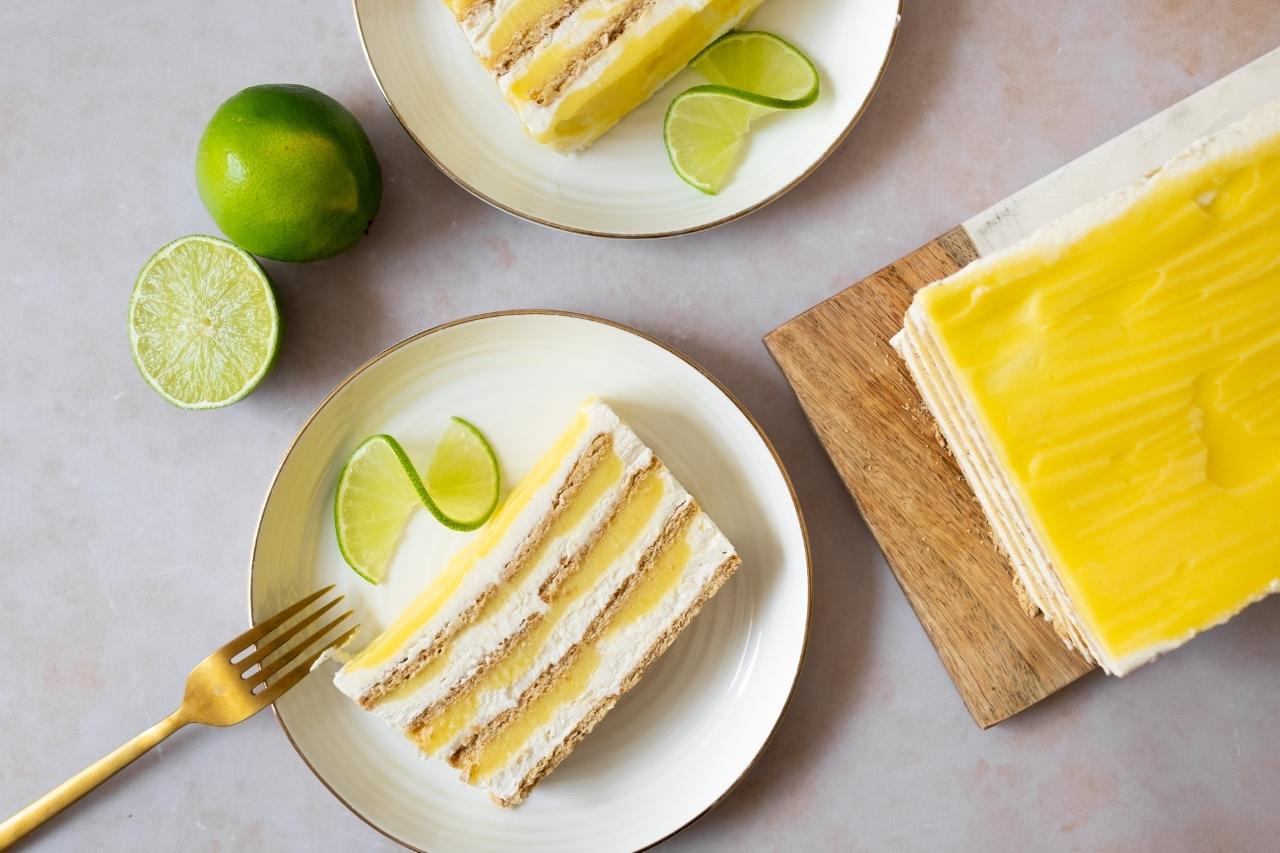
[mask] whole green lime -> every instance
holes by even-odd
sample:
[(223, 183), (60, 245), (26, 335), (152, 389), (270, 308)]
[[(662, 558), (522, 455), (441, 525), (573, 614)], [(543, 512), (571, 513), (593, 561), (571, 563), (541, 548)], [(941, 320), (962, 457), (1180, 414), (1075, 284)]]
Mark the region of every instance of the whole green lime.
[(281, 261), (310, 261), (329, 257), (352, 247), (368, 229), (379, 207), (382, 192), (380, 167), (368, 138), (356, 118), (335, 99), (302, 85), (272, 84), (249, 87), (226, 100), (213, 115), (199, 142), (196, 159), (196, 180), (200, 197), (220, 229), (237, 245), (256, 255)]

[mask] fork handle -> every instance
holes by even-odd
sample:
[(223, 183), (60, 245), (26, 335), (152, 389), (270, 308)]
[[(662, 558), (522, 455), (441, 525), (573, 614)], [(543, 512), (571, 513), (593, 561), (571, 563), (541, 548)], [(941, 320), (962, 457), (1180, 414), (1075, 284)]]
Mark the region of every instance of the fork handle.
[(187, 724), (188, 720), (179, 712), (175, 712), (92, 764), (0, 824), (0, 850), (5, 849), (101, 784)]

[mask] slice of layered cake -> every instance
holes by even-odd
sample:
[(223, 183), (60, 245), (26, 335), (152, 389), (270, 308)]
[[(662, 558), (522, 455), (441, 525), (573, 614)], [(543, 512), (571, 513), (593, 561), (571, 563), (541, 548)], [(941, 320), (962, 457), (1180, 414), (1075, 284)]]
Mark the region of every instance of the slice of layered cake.
[(694, 58), (700, 50), (745, 19), (763, 0), (445, 0), (475, 51), (530, 134), (537, 141), (567, 152), (588, 145), (647, 99)]
[(1220, 623), (1280, 586), (1280, 106), (1278, 101), (1192, 147), (1151, 176), (1071, 215), (917, 293), (895, 344), (1016, 571), (1018, 584), (1067, 642), (1110, 673), (1123, 674)]
[(339, 670), (334, 683), (363, 707), (406, 732), (424, 753), (449, 761), (501, 805), (516, 805), (556, 766), (636, 682), (736, 569), (740, 561), (731, 544), (635, 433), (604, 403), (592, 400), (581, 409), (572, 425), (516, 488), (495, 515), (389, 628)]

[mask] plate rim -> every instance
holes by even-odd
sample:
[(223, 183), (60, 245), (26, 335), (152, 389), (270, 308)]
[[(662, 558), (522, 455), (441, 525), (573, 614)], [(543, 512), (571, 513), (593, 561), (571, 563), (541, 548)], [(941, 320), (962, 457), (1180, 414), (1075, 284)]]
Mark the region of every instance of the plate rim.
[[(265, 512), (285, 466), (308, 428), (344, 388), (377, 363), (418, 340), (459, 326), (501, 317), (522, 316), (561, 317), (604, 325), (638, 337), (668, 352), (703, 376), (743, 415), (767, 448), (788, 490), (799, 526), (804, 552), (806, 575), (806, 590), (803, 635), (799, 655), (784, 702), (769, 732), (741, 773), (704, 809), (680, 826), (640, 848), (635, 853), (649, 850), (687, 829), (723, 802), (752, 770), (773, 741), (792, 704), (807, 655), (812, 622), (813, 576), (812, 548), (804, 515), (794, 484), (775, 446), (754, 416), (732, 392), (702, 365), (680, 350), (648, 333), (620, 322), (590, 314), (558, 309), (529, 308), (502, 310), (472, 314), (428, 328), (401, 340), (368, 359), (343, 378), (324, 397), (298, 428), (273, 473), (258, 515), (249, 562), (246, 587), (249, 622), (254, 626), (253, 601), (254, 575)], [(426, 849), (415, 846), (377, 825), (336, 791), (316, 769), (295, 740), (274, 702), (271, 706), (272, 714), (293, 750), (317, 781), (353, 815), (382, 836), (415, 853), (430, 853)]]
[(687, 235), (714, 229), (747, 216), (767, 206), (788, 193), (811, 175), (841, 146), (865, 112), (881, 86), (900, 34), (905, 0), (897, 0), (896, 15), (885, 54), (871, 87), (847, 124), (824, 152), (789, 183), (769, 196), (738, 211), (707, 223), (680, 229), (648, 232), (605, 232), (553, 222), (498, 201), (464, 181), (446, 166), (409, 127), (385, 89), (369, 48), (361, 17), (360, 5), (367, 0), (350, 0), (361, 49), (379, 92), (401, 128), (438, 169), (457, 185), (476, 198), (494, 208), (528, 222), (555, 230), (591, 237), (622, 240), (660, 239)]

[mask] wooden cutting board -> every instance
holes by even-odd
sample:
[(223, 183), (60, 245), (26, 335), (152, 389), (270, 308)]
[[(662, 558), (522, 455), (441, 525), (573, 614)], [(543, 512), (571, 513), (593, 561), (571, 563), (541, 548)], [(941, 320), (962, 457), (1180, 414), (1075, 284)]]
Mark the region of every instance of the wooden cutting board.
[(976, 722), (985, 729), (1009, 717), (1086, 673), (1091, 667), (1063, 645), (1043, 618), (1029, 616), (1014, 593), (1012, 569), (992, 541), (983, 512), (949, 454), (889, 338), (900, 329), (914, 291), (953, 272), (979, 256), (967, 235), (959, 228), (930, 243), (770, 333), (764, 341), (792, 385), (807, 416), (860, 509)]
[(1065, 647), (1041, 617), (1025, 610), (1014, 591), (1011, 566), (994, 544), (982, 510), (946, 449), (905, 368), (889, 340), (899, 329), (914, 291), (1012, 243), (1050, 221), (1156, 168), (1197, 138), (1238, 119), (1255, 106), (1280, 96), (1280, 50), (1275, 50), (1123, 134), (769, 333), (764, 342), (791, 384), (809, 420), (870, 527), (906, 595), (976, 722), (984, 729), (1001, 722), (1090, 671), (1090, 665)]

